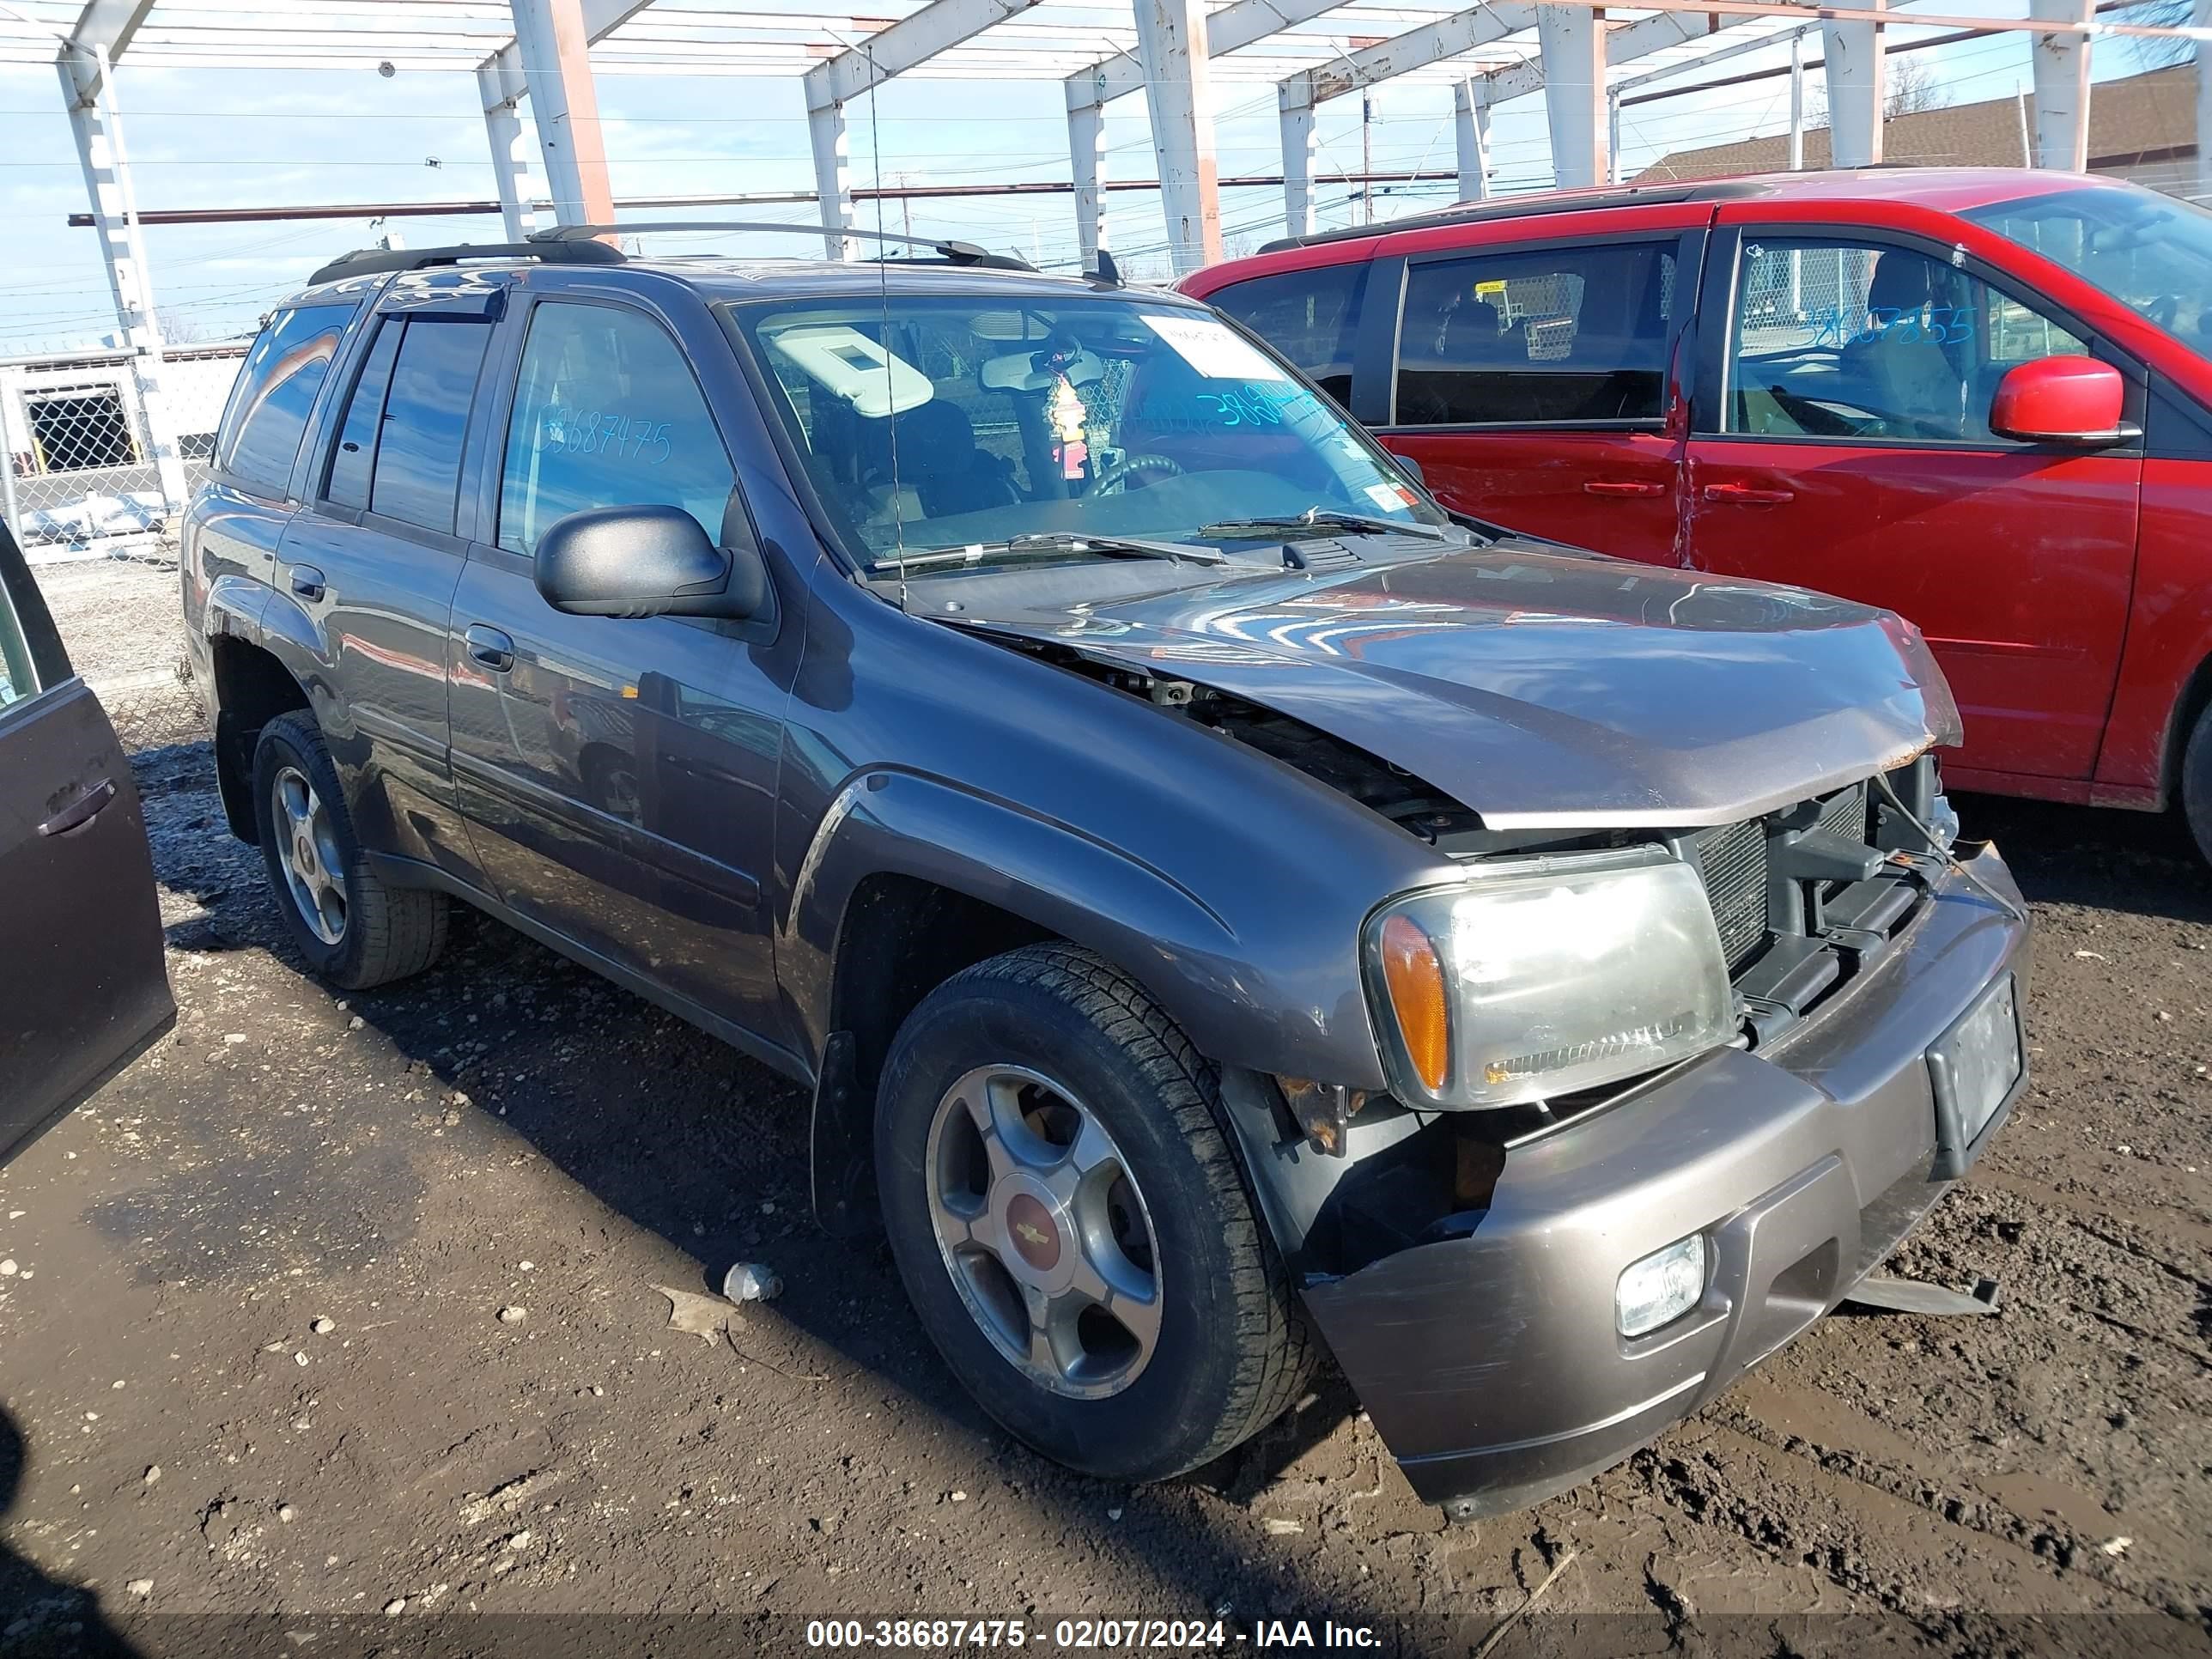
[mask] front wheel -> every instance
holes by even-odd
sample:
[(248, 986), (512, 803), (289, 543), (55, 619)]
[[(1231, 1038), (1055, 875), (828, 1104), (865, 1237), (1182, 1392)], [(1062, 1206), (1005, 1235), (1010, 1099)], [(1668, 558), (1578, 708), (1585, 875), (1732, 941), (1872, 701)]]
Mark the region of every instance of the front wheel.
[(1085, 1474), (1126, 1480), (1164, 1479), (1219, 1457), (1273, 1419), (1296, 1397), (1312, 1371), (1315, 1347), (1279, 1256), (1248, 1194), (1217, 1113), (1214, 1079), (1188, 1040), (1135, 981), (1088, 951), (1051, 943), (1014, 951), (963, 971), (931, 993), (902, 1027), (888, 1060), (879, 1096), (876, 1156), (886, 1226), (907, 1292), (949, 1366), (992, 1417), (1037, 1450)]

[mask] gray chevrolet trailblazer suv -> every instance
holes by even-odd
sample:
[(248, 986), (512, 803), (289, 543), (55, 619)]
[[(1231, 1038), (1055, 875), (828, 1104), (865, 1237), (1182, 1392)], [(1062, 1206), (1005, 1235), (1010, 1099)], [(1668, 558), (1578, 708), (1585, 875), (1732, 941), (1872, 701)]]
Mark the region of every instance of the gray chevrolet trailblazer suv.
[(1975, 1158), (2022, 1088), (2026, 920), (1997, 855), (1958, 848), (1930, 750), (1958, 738), (1958, 714), (1917, 632), (1891, 615), (1806, 592), (1620, 562), (1452, 516), (1272, 349), (1196, 302), (1115, 279), (1049, 277), (961, 245), (856, 264), (626, 258), (603, 242), (559, 236), (513, 247), (356, 255), (276, 310), (246, 364), (184, 537), (184, 600), (232, 830), (256, 843), (300, 952), (337, 987), (382, 984), (432, 963), (453, 900), (473, 904), (807, 1085), (817, 1212), (835, 1230), (881, 1224), (922, 1323), (965, 1387), (1014, 1435), (1077, 1469), (1129, 1480), (1184, 1472), (1236, 1446), (1297, 1398), (1326, 1344), (1420, 1495), (1465, 1515), (1531, 1501), (1620, 1459), (1838, 1304)]

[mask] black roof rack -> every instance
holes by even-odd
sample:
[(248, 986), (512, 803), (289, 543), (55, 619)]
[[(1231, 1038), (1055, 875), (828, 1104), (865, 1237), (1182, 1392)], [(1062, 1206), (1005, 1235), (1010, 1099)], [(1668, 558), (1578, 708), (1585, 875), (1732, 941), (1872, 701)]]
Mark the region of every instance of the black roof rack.
[(947, 263), (967, 267), (1032, 271), (1034, 267), (1015, 255), (995, 253), (969, 241), (882, 233), (849, 227), (835, 234), (822, 227), (788, 222), (710, 220), (683, 220), (600, 225), (563, 226), (534, 233), (530, 240), (536, 246), (584, 246), (586, 239), (612, 234), (737, 232), (788, 234), (819, 238), (833, 234), (856, 240), (929, 249)]
[(1267, 241), (1258, 251), (1261, 253), (1423, 229), (1484, 222), (1488, 221), (1699, 200), (1712, 200), (1760, 193), (1765, 187), (1746, 179), (1659, 184), (1495, 199), (1365, 225), (1353, 226)]
[(388, 271), (402, 271), (459, 264), (465, 261), (528, 259), (550, 263), (598, 264), (624, 263), (625, 256), (616, 247), (594, 240), (551, 242), (533, 240), (528, 242), (459, 246), (417, 249), (364, 249), (343, 255), (316, 270), (307, 281), (311, 286), (344, 277)]

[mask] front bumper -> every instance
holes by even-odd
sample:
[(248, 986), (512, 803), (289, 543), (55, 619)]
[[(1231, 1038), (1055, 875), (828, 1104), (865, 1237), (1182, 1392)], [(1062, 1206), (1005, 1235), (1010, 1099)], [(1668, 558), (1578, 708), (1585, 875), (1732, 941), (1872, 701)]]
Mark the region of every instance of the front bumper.
[[(1305, 1291), (1309, 1310), (1418, 1494), (1461, 1514), (1492, 1513), (1530, 1504), (1608, 1467), (1713, 1398), (1733, 1379), (1811, 1324), (1876, 1266), (1949, 1187), (1938, 1175), (1938, 1111), (1928, 1050), (2007, 972), (2026, 990), (2029, 931), (1954, 873), (1945, 877), (1894, 949), (1829, 1006), (1758, 1054), (1729, 1048), (1689, 1063), (1631, 1097), (1509, 1152), (1488, 1208), (1468, 1233), (1405, 1249)], [(1639, 1257), (1704, 1229), (1715, 1260), (1703, 1300), (1687, 1315), (1642, 1339), (1617, 1334), (1613, 1299), (1620, 1272)], [(1984, 883), (2016, 897), (2008, 872), (1992, 850), (1968, 866)], [(2004, 1121), (2026, 1080), (2020, 1081), (1955, 1164), (1971, 1161)]]

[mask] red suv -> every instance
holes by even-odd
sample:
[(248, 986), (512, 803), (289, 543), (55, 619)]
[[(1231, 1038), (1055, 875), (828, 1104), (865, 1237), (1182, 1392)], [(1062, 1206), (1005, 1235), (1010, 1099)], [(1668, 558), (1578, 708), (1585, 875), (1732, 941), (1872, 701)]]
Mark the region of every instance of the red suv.
[(1966, 718), (1966, 748), (1945, 775), (1957, 787), (2154, 811), (2179, 798), (2199, 843), (2212, 858), (2212, 214), (2118, 181), (2028, 170), (1962, 169), (1798, 173), (1523, 197), (1279, 243), (1182, 283), (1274, 343), (1462, 513), (1626, 557), (1807, 586), (1892, 608), (1919, 625), (1942, 660)]

